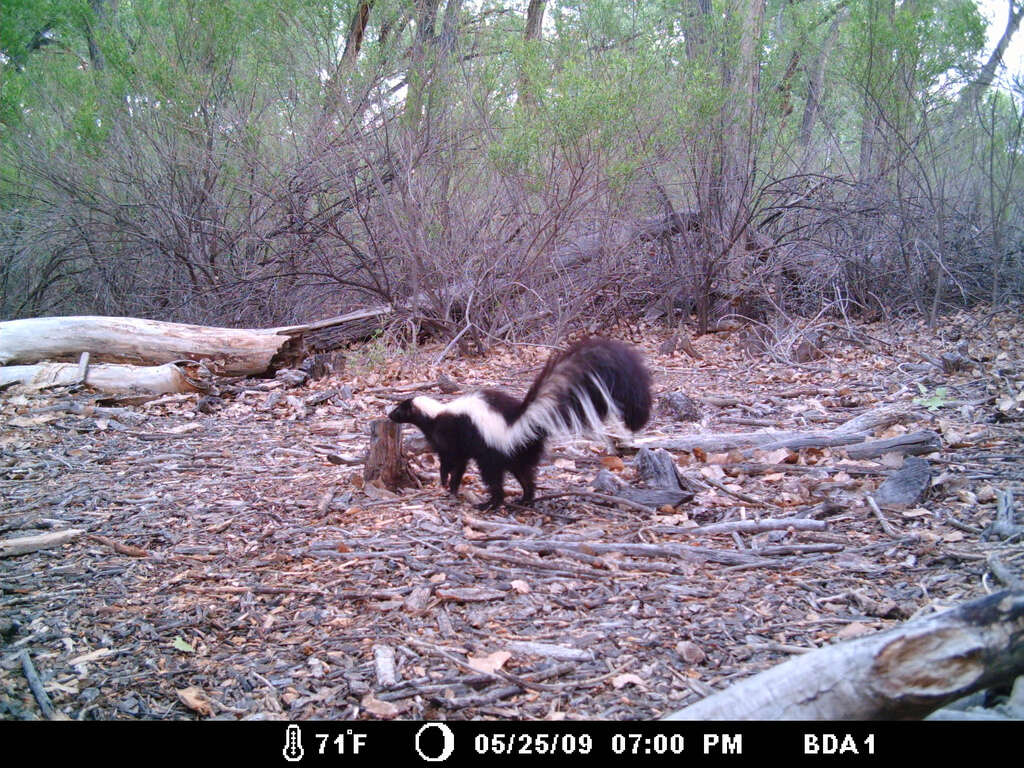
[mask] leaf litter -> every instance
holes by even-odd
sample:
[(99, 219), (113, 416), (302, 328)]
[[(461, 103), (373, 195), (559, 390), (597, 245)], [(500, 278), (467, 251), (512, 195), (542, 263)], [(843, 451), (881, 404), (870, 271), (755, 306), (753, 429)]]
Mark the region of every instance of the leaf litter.
[[(635, 458), (589, 441), (554, 442), (540, 470), (538, 504), (479, 514), (470, 506), (486, 493), (472, 470), (459, 500), (438, 488), (438, 463), (416, 435), (405, 434), (418, 487), (392, 493), (361, 480), (370, 422), (412, 391), (439, 395), (433, 384), (442, 373), (466, 388), (497, 386), (523, 392), (548, 354), (534, 345), (496, 348), (488, 357), (436, 362), (441, 346), (427, 347), (366, 372), (308, 382), (285, 393), (254, 379), (226, 386), (216, 406), (178, 395), (120, 407), (86, 391), (0, 392), (0, 540), (77, 530), (84, 533), (61, 545), (0, 558), (0, 718), (37, 719), (45, 715), (23, 672), (28, 657), (56, 716), (73, 719), (656, 718), (800, 653), (954, 605), (1022, 578), (1021, 536), (993, 534), (999, 507), (1024, 487), (1024, 324), (1010, 313), (957, 315), (935, 333), (914, 322), (866, 327), (813, 363), (791, 365), (746, 356), (738, 335), (712, 334), (692, 340), (700, 358), (657, 352), (665, 336), (654, 331), (641, 343), (654, 374), (656, 401), (681, 392), (698, 413), (676, 419), (671, 408), (658, 411), (639, 442), (717, 438), (670, 454), (679, 473), (697, 489), (691, 502), (645, 511), (591, 491), (599, 471), (636, 487)], [(869, 442), (935, 432), (937, 449), (925, 452), (930, 477), (922, 497), (910, 504), (872, 505), (868, 497), (905, 464), (902, 449), (855, 459), (844, 445), (734, 444), (718, 438), (764, 432), (841, 436), (843, 424), (881, 408), (895, 409), (899, 418), (868, 435)], [(970, 365), (950, 373), (927, 361), (965, 344)]]

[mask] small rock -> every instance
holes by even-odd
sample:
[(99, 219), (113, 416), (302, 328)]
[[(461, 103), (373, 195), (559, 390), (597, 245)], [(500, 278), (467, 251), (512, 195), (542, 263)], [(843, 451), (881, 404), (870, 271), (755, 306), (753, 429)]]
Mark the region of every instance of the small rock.
[(681, 658), (689, 664), (697, 664), (705, 661), (706, 655), (700, 647), (691, 641), (682, 641), (676, 644), (675, 649)]
[(682, 391), (663, 394), (658, 400), (658, 412), (678, 421), (687, 421), (692, 422), (700, 420), (700, 413), (697, 403)]

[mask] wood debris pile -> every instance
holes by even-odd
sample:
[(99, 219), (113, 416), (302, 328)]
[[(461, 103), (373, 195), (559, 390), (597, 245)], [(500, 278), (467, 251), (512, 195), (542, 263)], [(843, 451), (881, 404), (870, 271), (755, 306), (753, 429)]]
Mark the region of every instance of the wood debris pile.
[[(708, 336), (693, 340), (701, 359), (657, 352), (661, 338), (644, 343), (659, 397), (685, 392), (696, 406), (699, 423), (677, 420), (671, 407), (658, 413), (637, 444), (668, 450), (693, 500), (675, 507), (609, 501), (622, 486), (637, 487), (634, 456), (609, 456), (605, 446), (581, 442), (555, 444), (541, 468), (537, 506), (477, 514), (471, 507), (485, 492), (473, 471), (459, 501), (438, 488), (436, 458), (420, 452), (412, 460), (422, 487), (396, 495), (361, 481), (370, 422), (412, 391), (439, 395), (432, 384), (442, 372), (467, 388), (495, 385), (523, 391), (548, 353), (523, 346), (431, 369), (441, 347), (410, 356), (350, 358), (347, 372), (316, 381), (247, 379), (221, 388), (219, 396), (169, 395), (134, 403), (106, 401), (82, 388), (0, 394), (0, 717), (93, 719), (272, 718), (651, 718), (664, 716), (797, 654), (903, 622), (1021, 582), (1024, 566), (1019, 500), (1024, 497), (1024, 323), (1006, 313), (958, 317), (936, 335), (911, 326), (865, 328), (812, 363), (793, 366), (749, 359), (734, 339)], [(948, 371), (932, 361), (965, 343), (967, 364)], [(27, 535), (38, 539), (22, 553), (3, 550)], [(774, 440), (748, 435), (777, 429)]]

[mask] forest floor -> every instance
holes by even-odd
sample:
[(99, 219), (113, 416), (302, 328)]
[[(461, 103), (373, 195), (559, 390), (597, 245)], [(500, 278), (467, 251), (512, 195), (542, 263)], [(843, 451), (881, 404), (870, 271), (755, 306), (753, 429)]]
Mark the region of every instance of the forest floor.
[[(634, 458), (609, 456), (605, 445), (583, 441), (554, 443), (542, 465), (536, 506), (478, 513), (471, 505), (485, 494), (473, 469), (458, 500), (438, 488), (436, 458), (414, 451), (412, 462), (423, 487), (393, 494), (362, 482), (369, 423), (413, 391), (441, 396), (434, 383), (442, 372), (467, 390), (484, 385), (524, 391), (550, 351), (534, 346), (496, 347), (487, 357), (438, 360), (443, 345), (389, 356), (376, 346), (351, 352), (344, 372), (291, 388), (280, 380), (234, 382), (214, 401), (176, 395), (106, 410), (90, 391), (0, 392), (0, 539), (72, 529), (83, 533), (63, 546), (0, 559), (0, 719), (43, 718), (25, 671), (34, 669), (57, 716), (73, 719), (340, 719), (385, 718), (647, 719), (661, 717), (797, 654), (944, 609), (1004, 587), (990, 569), (994, 561), (1016, 578), (1024, 577), (1022, 539), (987, 535), (1002, 491), (1024, 491), (1024, 323), (1019, 312), (957, 314), (933, 332), (916, 322), (856, 326), (831, 335), (822, 358), (796, 365), (745, 352), (742, 333), (712, 333), (692, 341), (699, 358), (662, 350), (666, 335), (652, 332), (640, 343), (654, 375), (656, 398), (682, 391), (696, 402), (699, 421), (682, 422), (660, 409), (639, 437), (649, 440), (781, 430), (820, 434), (876, 408), (894, 408), (900, 417), (872, 438), (885, 439), (927, 429), (940, 435), (941, 449), (925, 455), (932, 473), (927, 496), (917, 504), (872, 508), (866, 499), (903, 460), (899, 454), (852, 460), (843, 447), (672, 451), (680, 472), (701, 487), (691, 502), (645, 512), (585, 494), (602, 468), (635, 486)], [(691, 530), (714, 522), (777, 519), (825, 521), (826, 529), (695, 535)], [(958, 352), (968, 364), (949, 374), (925, 359)], [(670, 547), (626, 547), (676, 543), (706, 549), (708, 559), (674, 556)]]

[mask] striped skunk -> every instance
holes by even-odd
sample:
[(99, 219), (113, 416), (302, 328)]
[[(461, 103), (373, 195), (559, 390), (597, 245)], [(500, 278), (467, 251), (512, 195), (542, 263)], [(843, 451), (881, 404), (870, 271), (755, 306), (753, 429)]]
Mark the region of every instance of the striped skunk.
[(629, 345), (602, 338), (589, 338), (551, 356), (522, 401), (499, 390), (486, 389), (443, 404), (424, 395), (403, 401), (388, 414), (392, 421), (417, 425), (440, 458), (440, 483), (456, 495), (469, 460), (474, 459), (491, 496), (478, 509), (496, 509), (504, 502), (503, 485), (505, 471), (512, 473), (524, 491), (517, 503), (530, 504), (534, 498), (536, 470), (542, 455), (546, 438), (552, 434), (602, 434), (605, 421), (620, 421), (630, 430), (636, 432), (648, 422), (651, 406), (651, 377), (637, 351)]

